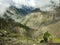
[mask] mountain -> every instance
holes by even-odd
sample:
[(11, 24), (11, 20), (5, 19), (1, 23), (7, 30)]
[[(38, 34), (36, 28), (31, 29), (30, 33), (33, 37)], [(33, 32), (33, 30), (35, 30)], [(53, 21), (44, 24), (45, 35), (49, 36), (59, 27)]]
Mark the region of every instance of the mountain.
[[(17, 14), (21, 14), (25, 15), (31, 12), (34, 8), (32, 7), (28, 7), (23, 5), (22, 8), (17, 8), (13, 6), (10, 6), (7, 11), (8, 12), (9, 10), (12, 14), (14, 12)], [(11, 12), (11, 11), (12, 11), (13, 12)]]
[[(42, 11), (38, 8), (37, 8), (33, 10), (34, 9), (32, 8), (33, 9), (29, 8), (23, 6), (23, 8), (19, 9), (18, 9), (15, 7), (10, 6), (12, 7), (8, 8), (8, 9), (4, 15), (5, 18), (1, 18), (0, 16), (0, 34), (1, 38), (0, 36), (1, 40), (0, 41), (4, 40), (6, 42), (2, 44), (5, 45), (7, 42), (7, 45), (10, 45), (8, 44), (13, 45), (21, 45), (19, 44), (24, 45), (24, 44), (27, 45), (33, 45), (35, 42), (35, 44), (39, 43), (40, 45), (40, 41), (42, 38), (44, 33), (47, 31), (52, 35), (52, 38), (60, 38), (60, 15), (57, 14), (60, 14), (60, 13), (56, 14), (57, 15), (53, 14), (53, 16), (50, 12), (46, 12)], [(17, 22), (17, 20), (15, 19), (20, 19), (18, 20), (20, 22)]]
[(32, 12), (34, 9), (33, 7), (28, 7), (23, 5), (22, 8), (17, 8), (13, 6), (10, 6), (7, 10), (4, 15), (5, 18), (10, 18), (14, 19), (14, 20), (19, 22), (19, 20), (23, 19), (27, 14)]
[(33, 34), (30, 34), (34, 37), (38, 37), (42, 35), (43, 35), (43, 33), (47, 31), (51, 33), (55, 39), (55, 37), (58, 38), (60, 37), (60, 36), (58, 32), (59, 31), (60, 33), (60, 29), (59, 26), (60, 28), (59, 22), (60, 24), (60, 16), (58, 15), (51, 15), (47, 12), (43, 13), (42, 12), (38, 10), (37, 12), (35, 9), (35, 11), (27, 15), (21, 23), (33, 29), (35, 29), (35, 30), (30, 32)]
[[(24, 10), (20, 12), (22, 12), (22, 13), (27, 14), (34, 10), (34, 8), (32, 7), (30, 7), (22, 5), (22, 8), (19, 10)], [(25, 12), (23, 12), (23, 11), (24, 11)]]

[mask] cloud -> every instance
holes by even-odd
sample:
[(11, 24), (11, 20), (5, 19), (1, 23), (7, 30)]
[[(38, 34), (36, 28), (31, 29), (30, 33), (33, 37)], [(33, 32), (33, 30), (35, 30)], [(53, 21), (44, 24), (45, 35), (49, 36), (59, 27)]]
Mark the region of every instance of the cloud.
[(22, 7), (19, 5), (25, 5), (35, 7), (41, 7), (49, 4), (50, 2), (50, 0), (12, 0), (13, 2), (14, 4), (15, 2), (15, 6), (20, 7)]
[(42, 10), (46, 10), (47, 9), (48, 10), (50, 8), (46, 7), (45, 6), (50, 4), (50, 0), (12, 0), (12, 1), (17, 8), (22, 8), (21, 4), (22, 5), (25, 5), (31, 7), (37, 8), (41, 8)]
[[(18, 8), (22, 8), (22, 5), (25, 5), (30, 7), (39, 8), (43, 10), (49, 10), (50, 7), (46, 6), (51, 4), (52, 5), (50, 2), (50, 0), (0, 0), (0, 15), (1, 17), (3, 13), (4, 15), (4, 13), (10, 5), (15, 6)], [(55, 1), (56, 5), (60, 4), (59, 3), (59, 0), (52, 0)]]
[(50, 2), (50, 0), (40, 0), (38, 1), (36, 0), (36, 3), (38, 7), (41, 7), (49, 4)]
[(4, 13), (10, 5), (8, 2), (8, 0), (3, 1), (5, 0), (0, 0), (0, 16), (3, 16)]
[(12, 0), (16, 7), (20, 7), (21, 9), (21, 5), (32, 6), (30, 7), (35, 7), (36, 3), (35, 4), (35, 0)]

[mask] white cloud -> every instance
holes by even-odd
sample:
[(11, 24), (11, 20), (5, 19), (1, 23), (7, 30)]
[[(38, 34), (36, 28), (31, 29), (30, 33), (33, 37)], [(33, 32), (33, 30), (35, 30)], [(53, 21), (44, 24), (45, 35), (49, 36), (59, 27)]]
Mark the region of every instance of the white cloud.
[(50, 3), (50, 0), (12, 0), (15, 4), (15, 6), (20, 7), (22, 7), (19, 5), (25, 5), (35, 7), (41, 7), (46, 5)]
[[(37, 1), (36, 7), (38, 7), (42, 10), (47, 11), (51, 10), (51, 8), (54, 4), (51, 4), (51, 1), (53, 1), (55, 3), (55, 6), (59, 6), (60, 1), (58, 0), (38, 0), (40, 1)], [(47, 6), (50, 5), (52, 6)]]
[(7, 0), (0, 0), (0, 15), (1, 17), (10, 5)]
[(12, 0), (15, 4), (16, 5), (14, 6), (21, 7), (21, 5), (31, 6), (34, 7), (36, 3), (35, 4), (35, 0)]
[(37, 1), (37, 3), (38, 7), (42, 7), (46, 5), (50, 4), (50, 0), (41, 0)]
[[(44, 9), (45, 10), (45, 9), (47, 7), (44, 6), (48, 5), (50, 4), (50, 0), (12, 0), (16, 7), (21, 8), (21, 5), (24, 5), (36, 8), (39, 8)], [(46, 7), (43, 8), (41, 7)]]
[(33, 7), (37, 6), (36, 5), (36, 4), (34, 0), (30, 0), (29, 5)]
[[(45, 6), (50, 4), (50, 0), (0, 0), (0, 14), (3, 14), (7, 9), (10, 5), (11, 3), (14, 7), (14, 5), (19, 8), (21, 8), (21, 5), (25, 5), (28, 6), (41, 8), (42, 10), (46, 10), (44, 9), (48, 10), (50, 8)], [(59, 1), (60, 0), (52, 0), (56, 2), (56, 5), (58, 5)]]

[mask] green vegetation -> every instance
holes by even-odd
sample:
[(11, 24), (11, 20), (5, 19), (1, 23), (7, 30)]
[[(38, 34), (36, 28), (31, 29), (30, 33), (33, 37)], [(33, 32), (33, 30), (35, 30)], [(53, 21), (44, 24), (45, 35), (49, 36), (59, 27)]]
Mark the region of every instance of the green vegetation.
[(56, 43), (60, 43), (60, 38), (53, 38), (53, 42)]
[(49, 38), (50, 35), (51, 37), (51, 35), (48, 31), (44, 33), (43, 38)]

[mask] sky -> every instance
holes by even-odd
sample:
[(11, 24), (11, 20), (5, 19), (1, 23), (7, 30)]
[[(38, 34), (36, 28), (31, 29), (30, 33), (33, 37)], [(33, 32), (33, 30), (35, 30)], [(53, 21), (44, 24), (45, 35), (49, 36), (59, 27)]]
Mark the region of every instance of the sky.
[(16, 6), (17, 8), (21, 8), (21, 6), (22, 4), (27, 6), (34, 7), (39, 7), (44, 5), (48, 3), (50, 1), (46, 0), (45, 1), (41, 0), (37, 0), (39, 1), (35, 0), (0, 0), (0, 14), (3, 14), (7, 9), (10, 5)]
[(12, 0), (13, 2), (14, 4), (15, 2), (15, 6), (20, 7), (20, 5), (23, 5), (21, 4), (33, 7), (41, 7), (50, 3), (49, 1), (51, 0)]
[[(11, 6), (11, 5), (17, 7), (18, 8), (22, 8), (21, 4), (22, 5), (26, 5), (27, 6), (36, 8), (37, 7), (43, 9), (41, 10), (48, 9), (49, 9), (49, 7), (45, 7), (45, 6), (50, 4), (50, 0), (0, 0), (0, 14), (4, 14), (4, 13), (7, 9), (7, 8)], [(54, 0), (54, 1), (59, 2), (58, 0)]]
[(2, 0), (0, 0), (0, 14), (3, 14), (10, 5), (7, 0), (6, 1)]

